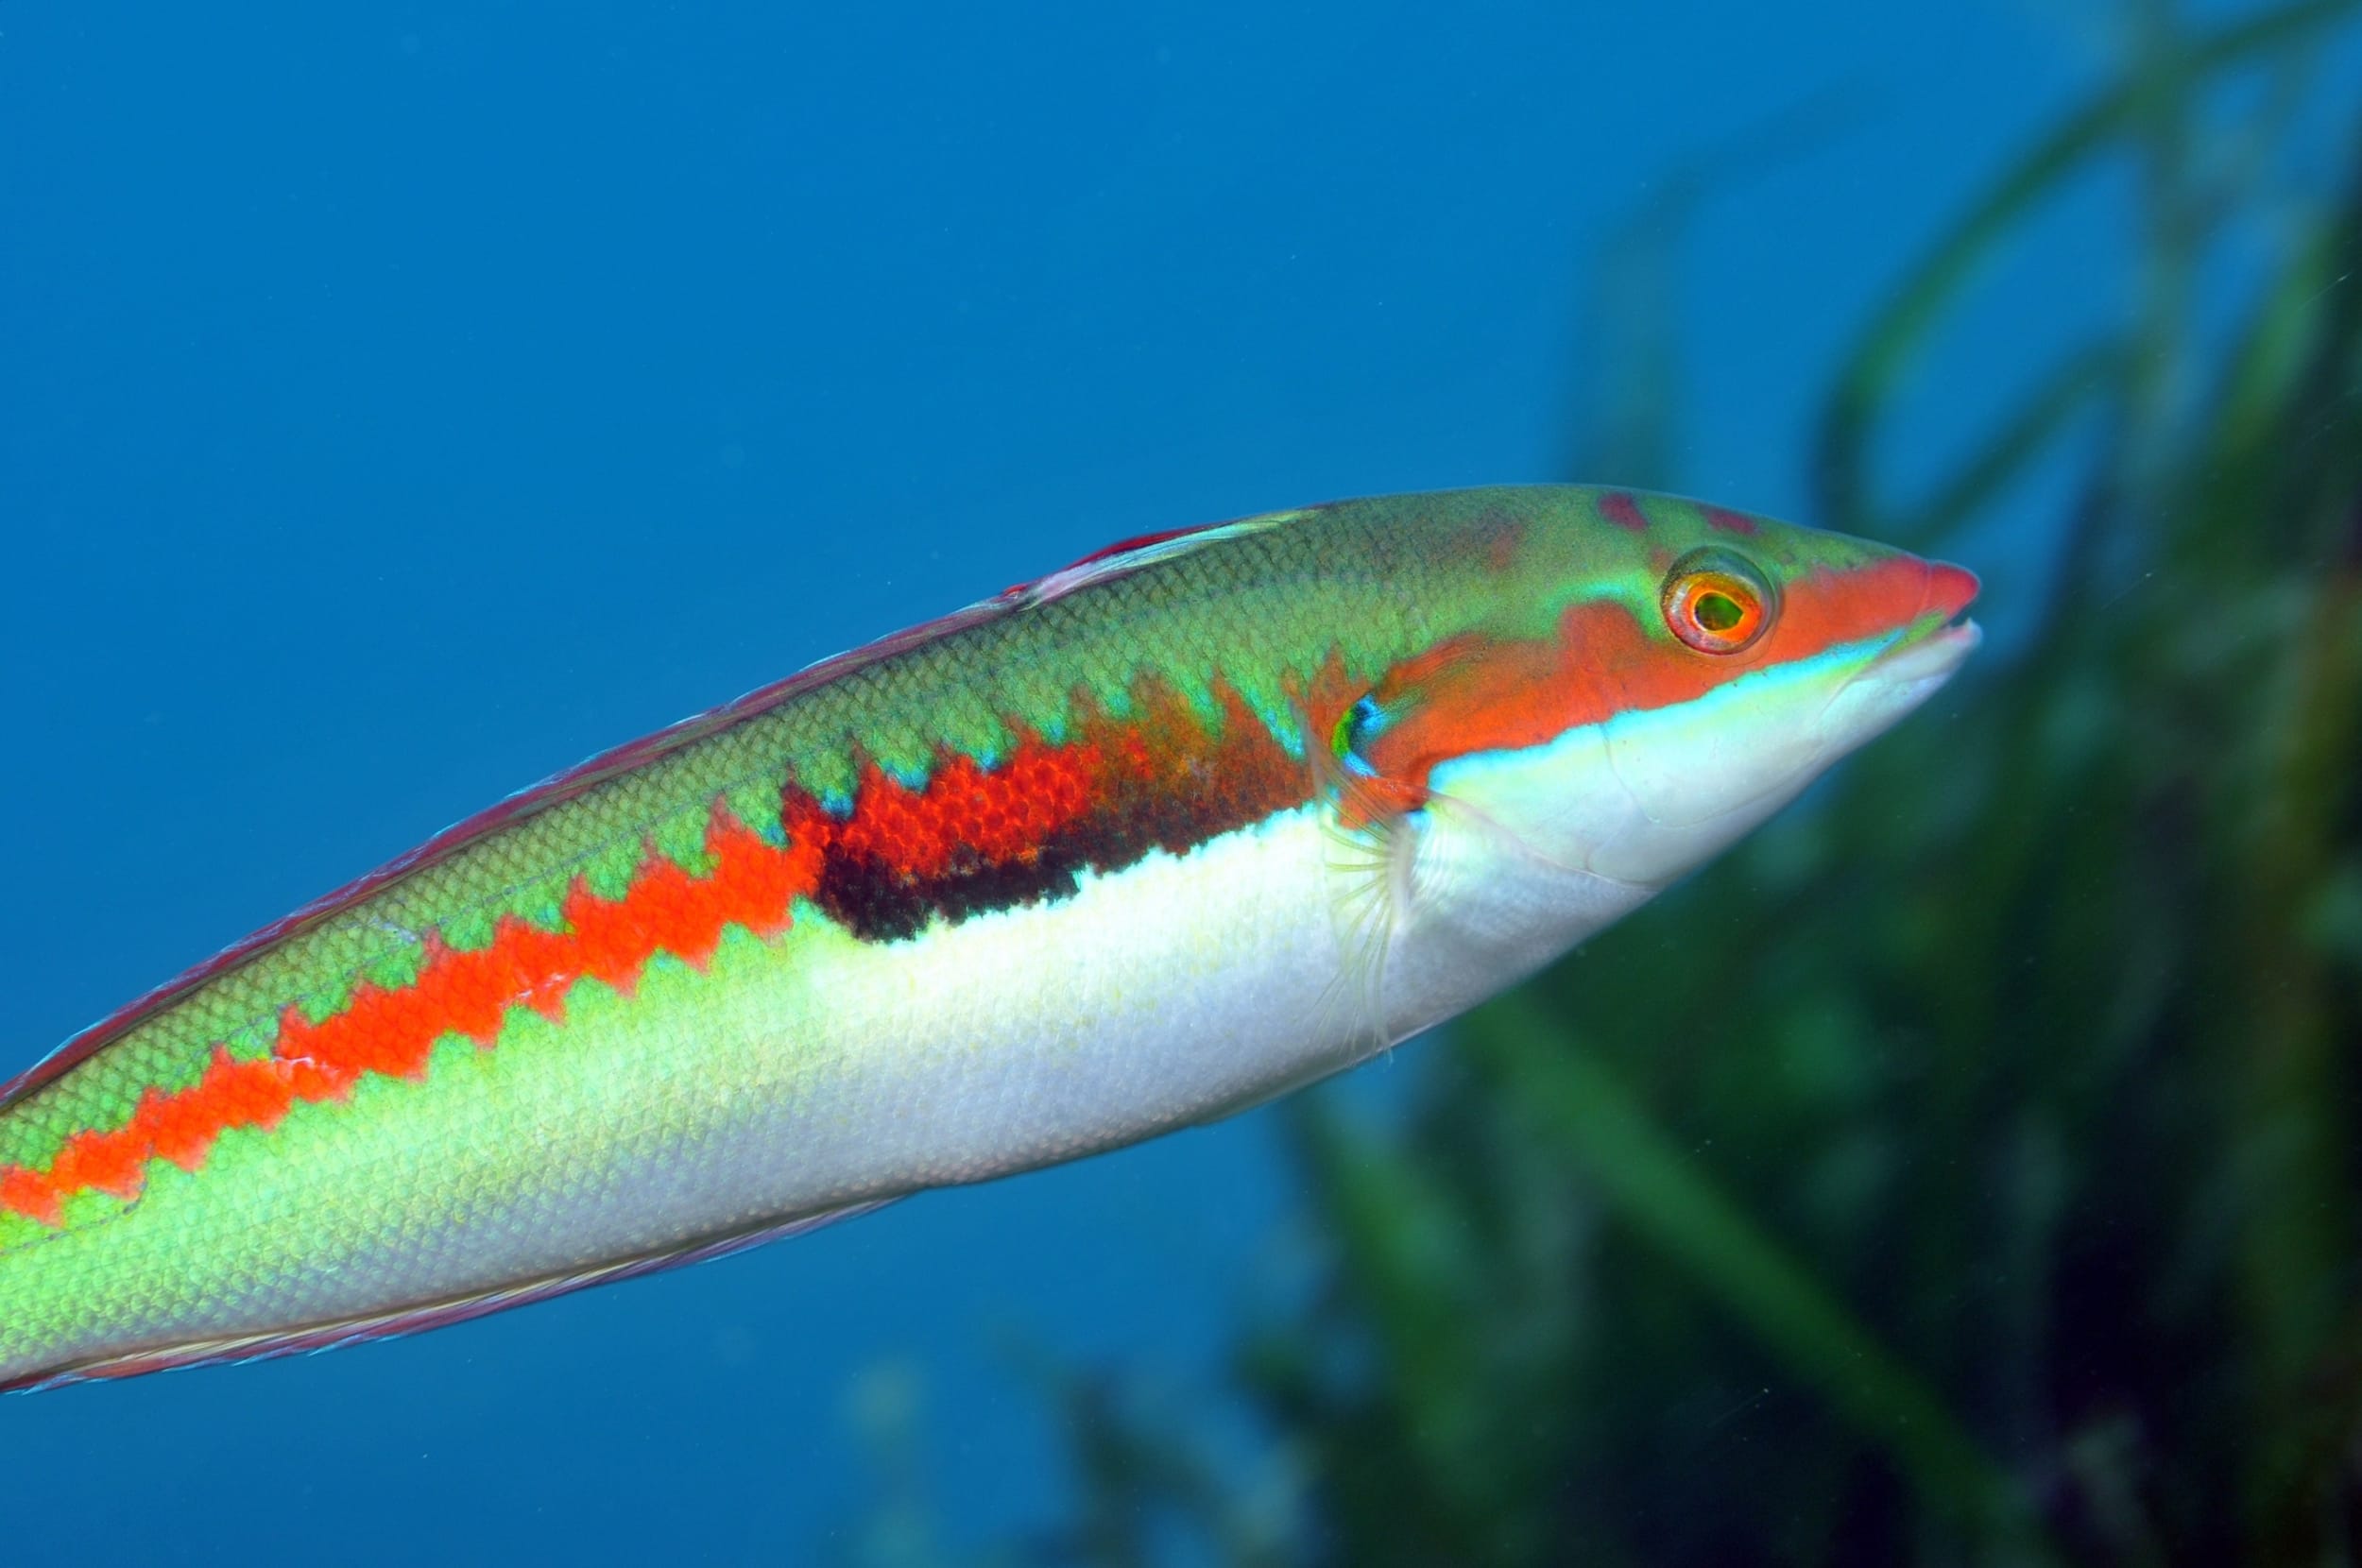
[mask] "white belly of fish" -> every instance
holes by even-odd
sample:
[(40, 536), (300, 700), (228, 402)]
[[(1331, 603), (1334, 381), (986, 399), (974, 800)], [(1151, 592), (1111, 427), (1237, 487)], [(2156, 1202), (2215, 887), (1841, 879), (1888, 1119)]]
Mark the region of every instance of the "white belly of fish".
[(831, 1064), (782, 1097), (774, 1121), (779, 1160), (761, 1184), (790, 1207), (992, 1177), (1113, 1147), (1226, 1113), (1348, 1065), (1491, 995), (1641, 901), (1648, 892), (1542, 864), (1496, 834), (1472, 831), (1446, 817), (1417, 820), (1415, 857), (1397, 878), (1378, 864), (1360, 865), (1321, 808), (1308, 807), (1211, 840), (1182, 857), (1157, 853), (1112, 876), (1087, 878), (1072, 898), (984, 914), (894, 946), (846, 945), (829, 953), (823, 1018), (805, 1014), (783, 1042), (782, 1064), (817, 1052)]

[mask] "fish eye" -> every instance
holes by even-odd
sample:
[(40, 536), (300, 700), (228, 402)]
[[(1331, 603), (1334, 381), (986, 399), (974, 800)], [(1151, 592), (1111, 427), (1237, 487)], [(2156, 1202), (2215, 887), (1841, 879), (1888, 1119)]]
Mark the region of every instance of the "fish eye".
[(1776, 597), (1764, 576), (1745, 559), (1725, 549), (1705, 549), (1684, 556), (1668, 574), (1660, 597), (1661, 609), (1669, 630), (1686, 644), (1702, 652), (1718, 655), (1735, 654), (1753, 644), (1768, 628), (1776, 613)]

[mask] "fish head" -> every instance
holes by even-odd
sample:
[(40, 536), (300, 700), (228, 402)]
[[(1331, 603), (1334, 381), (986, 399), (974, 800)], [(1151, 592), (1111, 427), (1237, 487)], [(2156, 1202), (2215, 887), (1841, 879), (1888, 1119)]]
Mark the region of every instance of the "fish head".
[(1511, 933), (1537, 963), (1705, 861), (1800, 793), (1830, 766), (1928, 700), (1977, 647), (1981, 633), (1963, 614), (1978, 588), (1971, 571), (1872, 542), (1675, 499), (1614, 491), (1549, 489), (1493, 511), (1484, 543), (1496, 579), (1494, 618), (1389, 672), (1341, 731), (1338, 749), (1353, 772), (1418, 803), (1421, 877), (1447, 923)]

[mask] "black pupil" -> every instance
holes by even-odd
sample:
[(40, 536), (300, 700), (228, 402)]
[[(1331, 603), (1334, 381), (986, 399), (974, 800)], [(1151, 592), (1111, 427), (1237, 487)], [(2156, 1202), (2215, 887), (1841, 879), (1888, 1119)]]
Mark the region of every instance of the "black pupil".
[(1694, 605), (1694, 615), (1698, 624), (1706, 631), (1718, 634), (1727, 633), (1737, 627), (1744, 618), (1744, 611), (1735, 600), (1723, 592), (1710, 590), (1700, 595)]

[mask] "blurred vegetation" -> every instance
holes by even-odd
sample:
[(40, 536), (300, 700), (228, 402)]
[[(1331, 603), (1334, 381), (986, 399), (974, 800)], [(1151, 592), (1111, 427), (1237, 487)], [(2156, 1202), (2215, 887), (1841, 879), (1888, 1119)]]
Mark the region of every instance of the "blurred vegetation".
[[(2362, 161), (2341, 193), (2273, 197), (2274, 268), (2232, 331), (2204, 321), (2199, 276), (2227, 234), (2255, 230), (2261, 177), (2307, 103), (2308, 69), (2356, 7), (2313, 0), (2190, 37), (2162, 3), (2135, 5), (2127, 74), (1999, 180), (1876, 315), (1829, 399), (1817, 468), (1827, 525), (1935, 549), (1977, 521), (2037, 460), (2076, 465), (2054, 567), (2010, 580), (2037, 607), (1929, 713), (1851, 760), (1817, 796), (1649, 911), (1455, 1029), (1394, 1116), (1356, 1115), (1349, 1095), (1300, 1095), (1286, 1113), (1323, 1253), (1313, 1288), (1243, 1330), (1234, 1371), (1293, 1491), (1281, 1508), (1189, 1424), (1080, 1373), (1045, 1378), (1067, 1414), (1081, 1503), (1070, 1526), (1010, 1556), (1075, 1563), (2353, 1563), (2362, 1560), (2362, 1102), (2354, 1048), (2362, 1042)], [(2064, 185), (2103, 159), (2131, 164), (2142, 219), (2123, 317), (2045, 376), (1955, 470), (1904, 501), (1873, 483), (1873, 442), (1984, 261)], [(1646, 482), (1611, 450), (1590, 452), (1594, 476)], [(1643, 464), (1676, 448), (1646, 429), (1621, 437)]]

